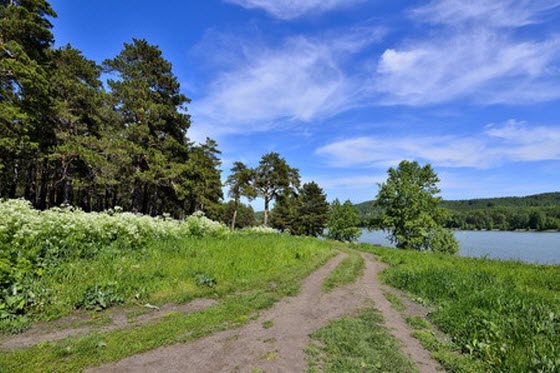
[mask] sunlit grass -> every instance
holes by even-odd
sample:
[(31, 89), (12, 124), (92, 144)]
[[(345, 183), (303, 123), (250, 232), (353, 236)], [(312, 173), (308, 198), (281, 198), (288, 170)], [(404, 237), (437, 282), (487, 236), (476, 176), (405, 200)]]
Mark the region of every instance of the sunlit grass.
[(315, 332), (311, 335), (312, 341), (306, 350), (310, 372), (317, 372), (321, 366), (321, 371), (328, 372), (416, 372), (417, 370), (414, 365), (401, 351), (400, 345), (390, 333), (383, 326), (383, 320), (381, 314), (373, 308), (362, 312), (356, 316), (348, 316), (335, 321)]
[(490, 369), (501, 371), (557, 371), (560, 367), (560, 279), (560, 266), (543, 266), (510, 261), (501, 261), (424, 253), (382, 248), (363, 244), (360, 249), (372, 252), (392, 266), (383, 272), (383, 280), (389, 284), (408, 292), (419, 301), (434, 304), (434, 310), (429, 317), (441, 330), (451, 336), (459, 350), (480, 360)]
[[(125, 252), (106, 250), (94, 259), (83, 259), (62, 264), (49, 270), (36, 286), (52, 290), (52, 296), (42, 308), (36, 310), (36, 316), (43, 318), (54, 318), (70, 313), (82, 298), (85, 291), (95, 285), (113, 284), (117, 292), (125, 300), (125, 304), (147, 303), (160, 304), (173, 302), (182, 303), (197, 297), (219, 297), (234, 291), (243, 291), (276, 281), (282, 277), (282, 273), (288, 272), (301, 265), (316, 260), (330, 250), (326, 243), (316, 240), (279, 235), (255, 235), (232, 235), (226, 238), (179, 239), (152, 241), (144, 249)], [(216, 280), (216, 286), (209, 286), (199, 283), (199, 276)]]
[(323, 289), (326, 291), (330, 291), (337, 287), (353, 283), (362, 275), (365, 267), (365, 263), (361, 255), (351, 251), (349, 251), (347, 257), (328, 275), (323, 284)]
[[(220, 299), (219, 304), (203, 311), (190, 314), (174, 313), (156, 322), (49, 343), (43, 343), (30, 348), (0, 353), (0, 372), (77, 371), (86, 367), (116, 360), (161, 346), (195, 339), (213, 332), (242, 325), (252, 319), (255, 311), (269, 307), (284, 296), (296, 294), (298, 287), (298, 281), (322, 264), (335, 253), (326, 242), (314, 239), (277, 235), (242, 235), (224, 239), (179, 240), (151, 243), (141, 255), (114, 257), (112, 261), (105, 257), (86, 263), (75, 263), (76, 268), (68, 278), (68, 283), (58, 283), (62, 278), (51, 277), (50, 281), (58, 286), (69, 300), (90, 284), (106, 281), (116, 281), (128, 304), (136, 302), (135, 294), (143, 287), (145, 299), (151, 301), (154, 297), (163, 302), (183, 300), (201, 296), (213, 296)], [(216, 287), (197, 286), (195, 274), (202, 272), (216, 279)], [(71, 304), (71, 300), (60, 303)], [(223, 297), (232, 293), (236, 295)]]

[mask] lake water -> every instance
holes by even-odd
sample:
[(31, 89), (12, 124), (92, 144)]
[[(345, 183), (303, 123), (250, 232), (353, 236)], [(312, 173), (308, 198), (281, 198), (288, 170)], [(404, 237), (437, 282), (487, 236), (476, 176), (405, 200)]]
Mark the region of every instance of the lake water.
[[(547, 264), (560, 264), (560, 232), (513, 232), (491, 231), (454, 231), (455, 236), (459, 242), (460, 249), (459, 255), (471, 257), (479, 257), (486, 256), (493, 259), (503, 259), (520, 260), (525, 262)], [(365, 229), (359, 241), (369, 243), (390, 247), (394, 247), (386, 237), (386, 233), (382, 231), (375, 231), (369, 232)]]

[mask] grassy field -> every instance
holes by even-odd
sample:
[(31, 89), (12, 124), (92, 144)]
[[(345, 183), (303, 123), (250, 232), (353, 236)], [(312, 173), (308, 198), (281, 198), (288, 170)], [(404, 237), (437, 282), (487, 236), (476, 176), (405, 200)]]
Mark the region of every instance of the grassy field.
[(184, 302), (197, 297), (213, 297), (219, 300), (218, 305), (192, 314), (174, 313), (156, 322), (47, 343), (43, 343), (30, 348), (0, 353), (0, 371), (14, 372), (37, 371), (74, 371), (89, 366), (115, 360), (164, 345), (191, 340), (216, 331), (241, 325), (249, 321), (256, 311), (268, 307), (283, 297), (297, 292), (299, 280), (321, 265), (335, 253), (329, 244), (320, 240), (282, 235), (232, 234), (225, 238), (177, 239), (150, 243), (144, 250), (111, 256), (107, 254), (99, 255), (94, 259), (68, 263), (73, 268), (60, 268), (42, 279), (45, 286), (56, 287), (57, 300), (45, 308), (52, 317), (70, 312), (73, 306), (92, 286), (111, 283), (117, 297), (127, 304), (137, 303), (139, 291), (142, 301), (158, 304), (169, 302)]
[(98, 297), (87, 297), (91, 292), (104, 293), (108, 304), (113, 299), (126, 304), (149, 303), (155, 304), (180, 303), (199, 297), (220, 297), (233, 291), (244, 291), (278, 279), (281, 274), (286, 273), (303, 264), (313, 262), (328, 251), (327, 246), (320, 242), (280, 235), (231, 235), (226, 238), (174, 239), (150, 242), (141, 250), (123, 252), (116, 250), (106, 250), (93, 259), (82, 259), (64, 263), (52, 269), (36, 283), (37, 287), (51, 289), (52, 298), (36, 312), (46, 318), (54, 318), (70, 313), (77, 305), (100, 306)]
[(310, 372), (317, 372), (320, 366), (324, 372), (394, 372), (405, 373), (418, 371), (413, 363), (406, 358), (401, 351), (399, 345), (394, 338), (382, 325), (383, 320), (379, 312), (373, 309), (362, 311), (359, 315), (345, 317), (335, 321), (315, 332), (311, 336), (312, 341), (306, 350)]
[[(459, 257), (389, 249), (363, 244), (358, 247), (364, 251), (372, 252), (391, 266), (383, 272), (383, 279), (386, 283), (405, 291), (419, 302), (432, 305), (435, 311), (430, 315), (431, 321), (452, 338), (452, 342), (462, 353), (470, 355), (484, 364), (485, 369), (499, 371), (531, 371), (552, 372), (560, 370), (560, 271), (560, 266), (542, 266), (509, 261), (500, 261)], [(439, 360), (446, 360), (442, 348), (425, 332), (419, 334), (424, 343), (439, 348)]]

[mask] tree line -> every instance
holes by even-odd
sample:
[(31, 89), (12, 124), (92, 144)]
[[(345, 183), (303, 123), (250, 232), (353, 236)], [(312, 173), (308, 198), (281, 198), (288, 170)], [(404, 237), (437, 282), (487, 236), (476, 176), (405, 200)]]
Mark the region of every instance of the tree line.
[(259, 197), (264, 200), (263, 223), (281, 231), (297, 235), (304, 235), (316, 237), (324, 235), (326, 229), (326, 237), (343, 241), (352, 241), (358, 238), (360, 230), (356, 227), (359, 222), (357, 213), (349, 200), (342, 204), (336, 199), (331, 205), (327, 201), (327, 196), (323, 190), (317, 183), (312, 181), (301, 185), (299, 170), (290, 166), (278, 153), (272, 152), (262, 156), (257, 167), (251, 168), (241, 162), (235, 162), (226, 183), (229, 188), (228, 194), (232, 200), (227, 204), (233, 206), (225, 212), (224, 219), (233, 228), (239, 228), (245, 225), (239, 221), (239, 217), (250, 215), (253, 209), (240, 202), (243, 197), (250, 201)]
[[(444, 224), (447, 228), (471, 230), (545, 230), (560, 230), (560, 193), (545, 193), (523, 197), (510, 197), (466, 200), (446, 201), (441, 201), (441, 207), (447, 210)], [(361, 226), (366, 226), (378, 220), (383, 213), (382, 209), (372, 201), (356, 204)]]
[[(117, 56), (106, 60), (100, 65), (86, 58), (80, 50), (68, 45), (55, 49), (50, 20), (57, 15), (46, 0), (1, 0), (0, 5), (0, 198), (27, 198), (36, 208), (44, 209), (65, 204), (77, 206), (87, 211), (100, 210), (120, 206), (127, 210), (156, 215), (166, 212), (178, 218), (199, 209), (216, 218), (222, 194), (217, 143), (209, 138), (204, 144), (195, 144), (186, 136), (192, 121), (187, 112), (188, 98), (183, 94), (170, 62), (164, 58), (160, 49), (142, 39), (132, 39)], [(102, 75), (110, 77), (103, 82)]]

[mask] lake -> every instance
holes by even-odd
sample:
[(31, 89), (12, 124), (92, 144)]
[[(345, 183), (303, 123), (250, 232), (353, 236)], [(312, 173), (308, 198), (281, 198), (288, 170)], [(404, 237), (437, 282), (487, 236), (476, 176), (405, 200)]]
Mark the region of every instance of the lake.
[[(551, 264), (560, 264), (560, 232), (513, 232), (491, 231), (454, 231), (455, 236), (459, 242), (460, 248), (459, 255), (471, 257), (480, 257), (484, 256), (494, 259), (502, 259), (519, 260), (530, 263)], [(374, 244), (390, 247), (394, 247), (386, 237), (386, 233), (382, 231), (375, 231), (369, 232), (365, 229), (359, 241)]]

